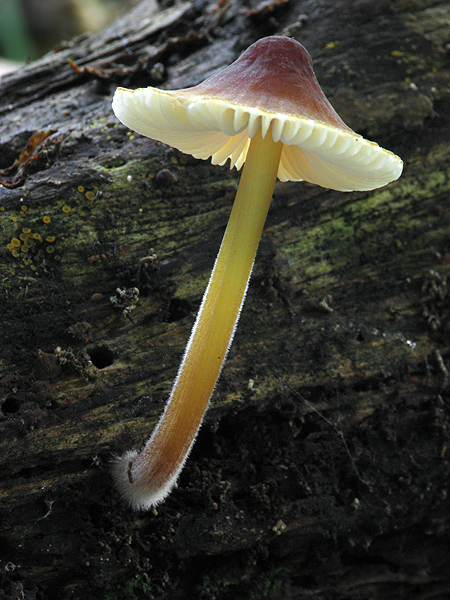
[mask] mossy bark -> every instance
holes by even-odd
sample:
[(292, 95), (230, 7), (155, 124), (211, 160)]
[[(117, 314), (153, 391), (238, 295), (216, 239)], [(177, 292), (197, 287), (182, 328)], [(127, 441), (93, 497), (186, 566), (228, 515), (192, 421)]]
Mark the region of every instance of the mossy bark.
[[(11, 598), (300, 598), (447, 598), (450, 593), (449, 451), (450, 229), (450, 73), (448, 55), (449, 3), (399, 1), (262, 2), (184, 2), (154, 14), (145, 2), (131, 15), (99, 34), (80, 38), (2, 80), (0, 87), (0, 179), (9, 186), (0, 188), (1, 285), (0, 432), (0, 597)], [(239, 174), (189, 157), (126, 131), (114, 118), (109, 104), (116, 85), (187, 87), (229, 63), (256, 38), (277, 33), (291, 34), (310, 50), (320, 83), (348, 125), (403, 157), (406, 168), (401, 180), (377, 192), (342, 194), (300, 183), (277, 184), (237, 333), (200, 435), (174, 493), (153, 513), (131, 513), (112, 488), (109, 467), (111, 455), (141, 445), (158, 419), (174, 378), (231, 209)], [(33, 139), (27, 156), (21, 155), (33, 134), (50, 130), (49, 135)]]

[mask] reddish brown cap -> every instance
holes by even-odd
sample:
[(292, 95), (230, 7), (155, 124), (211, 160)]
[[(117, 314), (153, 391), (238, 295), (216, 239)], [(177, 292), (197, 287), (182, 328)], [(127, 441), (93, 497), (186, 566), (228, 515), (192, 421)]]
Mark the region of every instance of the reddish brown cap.
[(231, 65), (192, 88), (170, 91), (150, 87), (135, 90), (117, 89), (113, 101), (113, 109), (117, 117), (128, 127), (142, 134), (175, 147), (198, 158), (211, 158), (214, 164), (224, 164), (229, 158), (231, 165), (239, 169), (245, 160), (250, 140), (260, 126), (264, 138), (269, 130), (274, 141), (282, 140), (283, 146), (278, 173), (280, 180), (305, 180), (326, 187), (343, 191), (372, 189), (383, 186), (399, 177), (402, 171), (403, 163), (397, 156), (353, 132), (339, 117), (321, 90), (314, 73), (310, 56), (301, 44), (287, 37), (274, 36), (260, 40), (251, 46)]
[(259, 40), (251, 46), (232, 64), (193, 88), (178, 91), (182, 94), (222, 99), (232, 103), (287, 115), (300, 116), (322, 122), (349, 131), (351, 131), (340, 118), (322, 91), (314, 73), (310, 55), (301, 44), (290, 38), (279, 36), (273, 36)]

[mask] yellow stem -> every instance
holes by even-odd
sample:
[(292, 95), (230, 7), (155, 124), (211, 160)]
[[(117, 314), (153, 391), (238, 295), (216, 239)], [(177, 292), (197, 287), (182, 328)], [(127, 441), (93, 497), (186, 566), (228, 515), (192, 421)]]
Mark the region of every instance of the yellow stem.
[(128, 461), (127, 472), (128, 485), (135, 490), (126, 490), (117, 476), (118, 484), (135, 508), (148, 508), (163, 499), (171, 490), (193, 444), (228, 351), (244, 299), (255, 256), (273, 194), (282, 148), (282, 142), (273, 142), (271, 129), (263, 140), (260, 128), (251, 141), (234, 204), (214, 268), (165, 411), (147, 444), (139, 455), (130, 454), (123, 458)]

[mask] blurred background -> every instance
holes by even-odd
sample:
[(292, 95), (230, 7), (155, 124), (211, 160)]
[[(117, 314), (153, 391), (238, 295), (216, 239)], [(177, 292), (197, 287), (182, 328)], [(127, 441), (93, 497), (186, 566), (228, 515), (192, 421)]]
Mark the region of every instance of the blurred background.
[(19, 65), (35, 59), (51, 50), (54, 46), (63, 40), (68, 40), (82, 33), (98, 31), (137, 4), (140, 0), (0, 0), (0, 74), (13, 69)]

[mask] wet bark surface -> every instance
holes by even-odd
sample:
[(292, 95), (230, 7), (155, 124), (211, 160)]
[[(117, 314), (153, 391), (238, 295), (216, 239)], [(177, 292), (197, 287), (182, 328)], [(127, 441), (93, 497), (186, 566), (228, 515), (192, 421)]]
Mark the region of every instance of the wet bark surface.
[[(229, 599), (444, 599), (450, 596), (449, 421), (450, 260), (449, 151), (450, 110), (449, 3), (426, 0), (338, 0), (246, 2), (207, 1), (160, 5), (145, 3), (106, 31), (65, 43), (45, 57), (0, 81), (1, 356), (0, 362), (0, 598), (53, 599), (86, 598)], [(155, 85), (172, 88), (193, 85), (231, 62), (256, 38), (285, 33), (304, 43), (312, 55), (318, 79), (340, 115), (353, 129), (401, 155), (406, 165), (401, 180), (375, 192), (342, 194), (301, 183), (278, 183), (235, 339), (203, 426), (175, 491), (152, 513), (132, 513), (111, 487), (110, 456), (141, 445), (158, 419), (172, 384), (225, 227), (240, 174), (189, 157), (128, 131), (116, 122), (110, 107), (114, 87)]]

